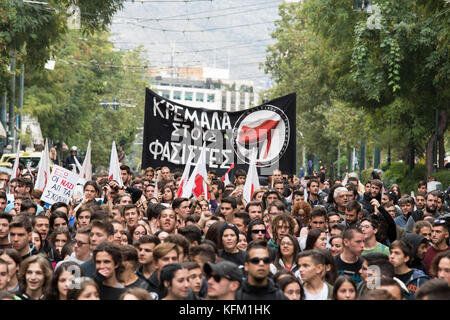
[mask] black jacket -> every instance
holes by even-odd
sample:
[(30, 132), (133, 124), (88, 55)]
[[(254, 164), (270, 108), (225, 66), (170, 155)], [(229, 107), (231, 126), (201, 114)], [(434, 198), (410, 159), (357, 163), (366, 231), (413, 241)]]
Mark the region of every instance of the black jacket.
[(160, 285), (160, 281), (158, 277), (158, 270), (156, 270), (150, 277), (148, 280), (149, 286), (148, 291), (154, 294), (151, 295), (154, 296), (157, 294), (158, 298), (157, 300), (161, 300), (163, 298), (167, 295), (167, 291), (165, 288), (161, 288)]
[(266, 286), (260, 287), (262, 286), (253, 286), (249, 284), (247, 279), (242, 282), (241, 286), (238, 290), (235, 295), (236, 300), (288, 300), (288, 299), (279, 288), (276, 287), (272, 279), (268, 278), (268, 282)]
[[(363, 208), (363, 209), (367, 210), (368, 214), (370, 214), (374, 213), (375, 209), (374, 208), (370, 203), (372, 199), (374, 199), (371, 195), (369, 191), (368, 193), (364, 193), (363, 198), (360, 202)], [(380, 204), (382, 203), (381, 200), (381, 193), (379, 193), (375, 198)]]

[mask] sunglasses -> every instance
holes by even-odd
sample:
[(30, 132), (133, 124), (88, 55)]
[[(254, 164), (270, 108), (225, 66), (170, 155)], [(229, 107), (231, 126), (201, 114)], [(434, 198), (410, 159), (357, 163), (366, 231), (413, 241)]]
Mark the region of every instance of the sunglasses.
[(259, 264), (261, 260), (265, 264), (269, 264), (271, 261), (270, 257), (258, 258), (260, 257), (256, 257), (249, 259), (249, 262), (253, 264)]
[(215, 282), (219, 283), (223, 277), (224, 278), (230, 280), (230, 278), (216, 274), (212, 275), (213, 274), (207, 274), (206, 277), (207, 281), (208, 280), (211, 278), (213, 278)]
[(447, 222), (445, 220), (437, 219), (432, 222), (434, 223), (444, 224)]
[(265, 229), (257, 230), (256, 229), (251, 231), (253, 232), (251, 233), (256, 234), (260, 234), (258, 233), (266, 234), (266, 230)]

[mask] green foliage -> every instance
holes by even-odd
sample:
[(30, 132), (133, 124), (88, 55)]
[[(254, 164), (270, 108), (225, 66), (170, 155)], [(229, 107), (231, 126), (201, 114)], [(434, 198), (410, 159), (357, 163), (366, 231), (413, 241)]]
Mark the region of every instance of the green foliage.
[[(18, 65), (25, 63), (27, 69), (41, 69), (54, 52), (54, 47), (68, 31), (66, 24), (68, 15), (66, 11), (68, 7), (73, 1), (67, 0), (56, 0), (48, 1), (48, 4), (42, 4), (12, 0), (1, 0), (0, 5), (0, 92), (4, 92), (8, 83), (9, 75), (7, 69), (10, 64), (12, 55), (16, 56)], [(111, 22), (112, 17), (118, 10), (122, 9), (124, 0), (78, 0), (77, 3), (81, 10), (81, 29), (86, 34), (91, 34), (97, 30), (105, 30)]]
[[(71, 32), (55, 49), (55, 55), (56, 63), (55, 70), (47, 70), (31, 71), (26, 74), (24, 112), (38, 118), (44, 137), (48, 137), (53, 143), (64, 142), (69, 146), (76, 145), (82, 150), (86, 149), (89, 138), (92, 142), (92, 162), (94, 166), (108, 166), (112, 141), (115, 140), (117, 146), (121, 145), (126, 153), (130, 152), (136, 133), (136, 127), (142, 126), (144, 110), (144, 98), (146, 82), (143, 54), (141, 48), (129, 52), (115, 51), (111, 42), (107, 40), (109, 33), (95, 34), (81, 39), (79, 32)], [(112, 102), (115, 97), (119, 102), (137, 106), (133, 108), (127, 108), (120, 105), (119, 110), (105, 109), (100, 105), (100, 101)]]
[(390, 185), (394, 183), (398, 184), (401, 183), (402, 179), (406, 176), (408, 171), (408, 167), (405, 163), (401, 162), (392, 162), (390, 167), (383, 175), (383, 179), (387, 185)]
[[(371, 141), (375, 135), (384, 154), (391, 147), (392, 160), (402, 159), (405, 163), (412, 149), (418, 155), (425, 153), (425, 145), (434, 132), (434, 110), (448, 109), (450, 69), (449, 58), (449, 2), (413, 0), (409, 1), (387, 0), (374, 1), (374, 13), (352, 11), (352, 1), (344, 0), (309, 0), (299, 5), (283, 3), (279, 8), (280, 20), (275, 23), (277, 27), (272, 36), (278, 42), (268, 47), (265, 68), (277, 85), (267, 93), (272, 97), (290, 92), (297, 92), (298, 127), (304, 133), (307, 152), (316, 155), (322, 160), (335, 158), (338, 146), (350, 148), (359, 148), (359, 141), (365, 136), (369, 148), (373, 145)], [(379, 23), (369, 23), (378, 19)], [(400, 179), (395, 173), (393, 178)]]
[(369, 168), (361, 171), (361, 176), (360, 181), (364, 184), (368, 181), (372, 180), (371, 179), (371, 174), (373, 170), (373, 168)]

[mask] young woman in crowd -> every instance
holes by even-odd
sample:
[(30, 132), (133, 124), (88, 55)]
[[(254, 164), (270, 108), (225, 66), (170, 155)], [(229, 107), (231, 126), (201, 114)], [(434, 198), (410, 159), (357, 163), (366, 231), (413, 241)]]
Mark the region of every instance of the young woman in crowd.
[(219, 250), (219, 256), (224, 259), (235, 263), (239, 266), (244, 265), (245, 261), (246, 253), (238, 248), (239, 231), (234, 224), (227, 223), (223, 227), (220, 233), (219, 241), (220, 239), (220, 245), (223, 249)]
[(304, 293), (303, 292), (303, 288), (300, 282), (296, 277), (289, 275), (278, 280), (277, 285), (283, 292), (286, 297), (290, 300), (302, 300), (303, 298)]
[(347, 275), (340, 275), (336, 280), (334, 283), (333, 294), (333, 300), (356, 300), (356, 284), (354, 280), (354, 279)]
[(163, 267), (160, 273), (160, 279), (161, 293), (164, 289), (167, 293), (162, 300), (183, 300), (187, 298), (189, 291), (190, 287), (189, 278), (189, 274), (188, 269), (183, 266), (183, 264), (177, 263), (173, 264), (169, 264)]
[(296, 257), (300, 251), (300, 247), (297, 239), (293, 236), (289, 234), (285, 234), (280, 240), (280, 244), (276, 253), (275, 261), (270, 266), (271, 273), (274, 274), (278, 272), (279, 270), (284, 269), (291, 272), (291, 273), (295, 273), (298, 269), (296, 261)]
[(320, 229), (316, 228), (314, 228), (309, 231), (306, 239), (306, 243), (305, 250), (317, 249), (318, 250), (325, 249), (327, 245), (327, 236), (325, 232)]
[(99, 295), (99, 288), (97, 284), (93, 279), (85, 277), (81, 277), (79, 278), (75, 278), (74, 281), (75, 285), (68, 289), (67, 296), (67, 300), (100, 300)]
[(75, 275), (82, 276), (82, 271), (80, 266), (76, 263), (72, 261), (66, 261), (61, 263), (56, 269), (53, 275), (53, 277), (46, 296), (46, 300), (67, 300), (67, 295), (69, 288), (74, 285)]
[(10, 279), (6, 288), (9, 294), (16, 294), (20, 292), (20, 287), (18, 277), (19, 269), (22, 259), (18, 251), (12, 248), (8, 248), (0, 250), (0, 258), (7, 262), (8, 266), (8, 271)]
[(330, 242), (330, 246), (329, 250), (333, 257), (338, 255), (343, 252), (343, 238), (340, 236), (332, 236), (329, 241)]

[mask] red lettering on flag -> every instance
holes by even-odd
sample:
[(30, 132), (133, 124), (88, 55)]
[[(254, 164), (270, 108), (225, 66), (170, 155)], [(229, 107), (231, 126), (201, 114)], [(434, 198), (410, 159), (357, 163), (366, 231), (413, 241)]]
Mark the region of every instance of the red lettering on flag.
[(260, 126), (254, 127), (243, 126), (239, 135), (238, 141), (242, 143), (249, 144), (254, 144), (263, 141), (267, 139), (267, 146), (263, 158), (266, 158), (270, 149), (272, 136), (272, 130), (276, 128), (280, 121), (270, 120), (265, 120)]

